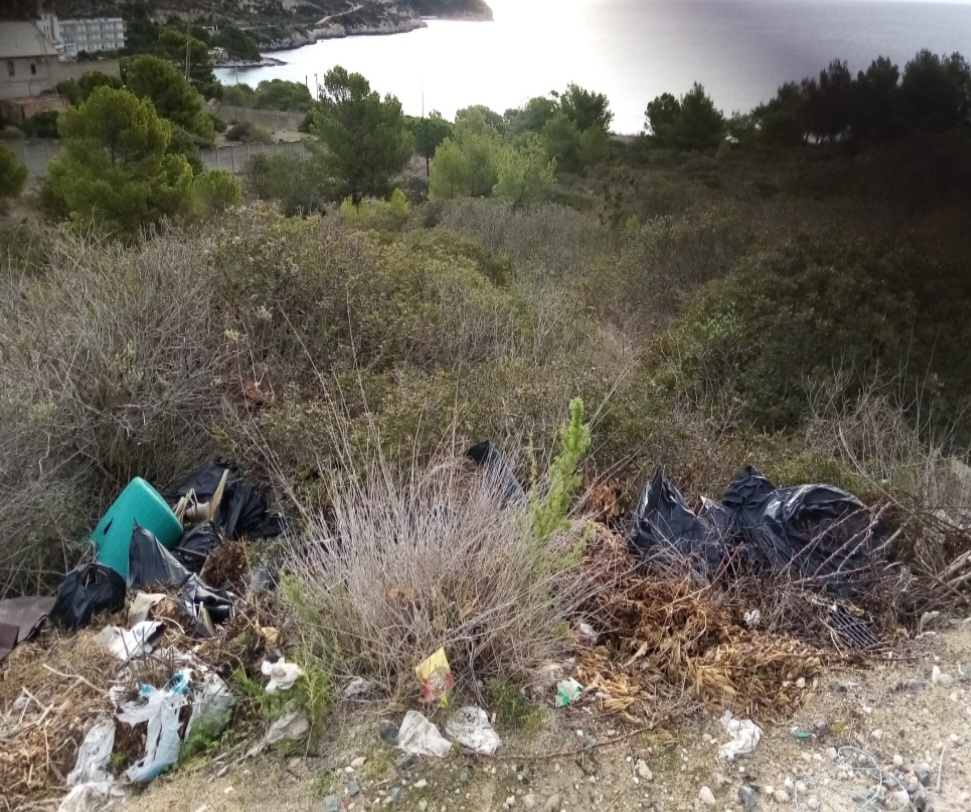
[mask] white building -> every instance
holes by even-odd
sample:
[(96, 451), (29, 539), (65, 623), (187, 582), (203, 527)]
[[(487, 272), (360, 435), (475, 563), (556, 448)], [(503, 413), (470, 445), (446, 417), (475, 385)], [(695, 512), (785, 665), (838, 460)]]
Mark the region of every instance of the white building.
[(57, 44), (62, 56), (75, 57), (83, 51), (88, 53), (119, 50), (125, 46), (124, 24), (122, 18), (98, 18), (71, 20), (59, 20), (55, 15), (43, 15), (36, 25)]

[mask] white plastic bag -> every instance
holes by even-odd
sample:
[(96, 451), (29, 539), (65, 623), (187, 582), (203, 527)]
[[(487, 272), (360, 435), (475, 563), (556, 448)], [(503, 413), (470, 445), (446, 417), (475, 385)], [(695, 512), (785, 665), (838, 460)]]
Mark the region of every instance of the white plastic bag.
[(112, 797), (123, 797), (127, 794), (112, 778), (106, 781), (82, 783), (74, 786), (58, 807), (58, 812), (95, 812), (107, 801)]
[(407, 753), (439, 757), (444, 757), (450, 753), (452, 744), (440, 734), (436, 726), (420, 713), (412, 710), (407, 712), (398, 731), (398, 746)]
[(132, 629), (124, 629), (114, 626), (107, 626), (94, 638), (99, 642), (108, 647), (119, 660), (126, 662), (145, 653), (151, 653), (153, 647), (150, 641), (162, 631), (163, 625), (160, 621), (143, 621), (138, 623)]
[(718, 757), (732, 760), (739, 756), (753, 753), (760, 740), (762, 731), (751, 719), (735, 719), (730, 711), (726, 710), (720, 720), (723, 727), (733, 738), (719, 748)]
[(112, 752), (115, 733), (115, 725), (113, 719), (102, 719), (90, 728), (78, 751), (77, 759), (75, 767), (68, 775), (66, 779), (66, 786), (73, 787), (82, 782), (100, 782), (112, 779), (106, 768)]
[(273, 744), (279, 741), (288, 740), (300, 740), (309, 732), (310, 724), (304, 711), (297, 709), (290, 709), (288, 712), (274, 720), (268, 729), (264, 739), (267, 744)]
[(190, 683), (186, 671), (179, 671), (173, 680), (174, 687), (159, 690), (149, 686), (142, 686), (142, 694), (139, 699), (125, 704), (118, 716), (119, 720), (133, 726), (147, 721), (146, 755), (126, 771), (125, 775), (130, 782), (148, 781), (154, 778), (167, 768), (177, 762), (181, 743), (179, 735), (179, 711), (188, 701), (187, 692)]
[(301, 668), (293, 663), (286, 663), (284, 658), (280, 657), (275, 664), (268, 661), (263, 661), (261, 668), (263, 674), (271, 678), (265, 689), (267, 693), (272, 694), (282, 693), (290, 689), (299, 677), (304, 674)]
[(456, 741), (477, 753), (490, 755), (496, 752), (502, 742), (490, 723), (488, 715), (485, 710), (477, 707), (468, 706), (458, 710), (446, 723), (446, 730)]

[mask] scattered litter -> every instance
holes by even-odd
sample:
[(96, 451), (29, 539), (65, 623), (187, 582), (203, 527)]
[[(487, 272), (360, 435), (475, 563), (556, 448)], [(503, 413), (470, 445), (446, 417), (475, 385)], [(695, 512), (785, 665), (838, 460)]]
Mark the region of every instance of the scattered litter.
[(139, 591), (135, 594), (128, 612), (128, 619), (129, 627), (133, 628), (139, 623), (147, 620), (149, 614), (158, 603), (165, 599), (166, 595), (162, 593), (148, 593)]
[(210, 672), (205, 675), (201, 688), (193, 688), (192, 711), (185, 730), (185, 741), (189, 740), (192, 729), (202, 729), (204, 738), (210, 741), (214, 739), (227, 728), (231, 720), (235, 701), (225, 681), (214, 672)]
[(272, 694), (284, 693), (290, 689), (299, 677), (303, 676), (304, 672), (299, 666), (293, 663), (287, 663), (284, 658), (280, 657), (275, 664), (268, 661), (263, 661), (261, 668), (262, 675), (271, 677), (265, 689), (267, 693)]
[[(280, 518), (269, 515), (264, 497), (253, 487), (245, 484), (235, 468), (212, 460), (204, 464), (170, 495), (170, 499), (176, 506), (177, 515), (181, 504), (184, 515), (191, 512), (194, 507), (196, 516), (210, 518), (216, 530), (225, 538), (232, 539), (245, 537), (254, 539), (280, 536), (284, 528)], [(209, 517), (209, 503), (213, 501), (221, 487), (215, 515)], [(205, 511), (198, 510), (205, 504)]]
[(757, 629), (761, 624), (761, 613), (759, 609), (754, 609), (745, 612), (743, 619), (746, 626), (751, 629)]
[(443, 647), (440, 648), (417, 666), (415, 670), (417, 678), (422, 688), (423, 699), (427, 702), (441, 702), (443, 706), (447, 703), (447, 694), (454, 685), (454, 678)]
[(460, 709), (451, 716), (446, 723), (446, 731), (450, 736), (461, 744), (477, 753), (490, 755), (496, 752), (502, 742), (490, 723), (488, 714), (481, 708), (469, 706)]
[(343, 693), (345, 698), (350, 699), (362, 699), (374, 693), (376, 687), (373, 682), (365, 678), (357, 676), (352, 679), (345, 688)]
[(954, 677), (946, 672), (943, 672), (939, 666), (935, 665), (932, 670), (931, 681), (933, 685), (944, 687), (950, 687), (954, 681)]
[(398, 731), (398, 747), (408, 754), (440, 757), (444, 757), (451, 752), (451, 743), (441, 735), (437, 727), (418, 711), (408, 711), (405, 716)]
[(79, 567), (66, 575), (50, 613), (51, 620), (72, 631), (77, 631), (87, 626), (94, 614), (102, 611), (117, 612), (124, 608), (126, 592), (126, 586), (124, 578), (111, 568), (97, 563), (90, 563)]
[(730, 711), (726, 710), (720, 719), (721, 724), (727, 733), (732, 736), (732, 740), (720, 746), (717, 758), (732, 760), (737, 757), (754, 753), (761, 737), (762, 730), (751, 719), (736, 719)]
[(20, 597), (0, 600), (0, 664), (17, 645), (26, 641), (32, 636), (52, 610), (56, 599), (45, 597)]
[(68, 775), (65, 782), (68, 787), (74, 787), (81, 783), (113, 781), (106, 768), (114, 746), (115, 726), (113, 719), (103, 719), (91, 726), (78, 751), (76, 766)]
[(593, 627), (588, 623), (582, 622), (578, 624), (578, 636), (581, 642), (587, 645), (594, 646), (598, 643), (599, 636)]
[(124, 797), (127, 793), (113, 780), (99, 782), (87, 782), (73, 787), (68, 794), (61, 802), (58, 808), (58, 812), (96, 812), (112, 797)]
[(132, 726), (147, 722), (146, 749), (144, 757), (128, 769), (125, 774), (130, 782), (149, 781), (177, 762), (181, 743), (179, 734), (180, 722), (179, 717), (180, 709), (188, 702), (189, 676), (185, 671), (179, 671), (173, 678), (170, 688), (158, 689), (148, 685), (141, 686), (139, 698), (123, 705), (117, 719)]
[(753, 467), (747, 467), (727, 488), (721, 503), (705, 500), (705, 512), (700, 515), (691, 510), (682, 494), (658, 468), (642, 492), (629, 529), (629, 541), (644, 556), (663, 554), (690, 561), (702, 574), (709, 575), (728, 565), (777, 573), (789, 572), (794, 576), (848, 596), (856, 593), (864, 580), (871, 577), (879, 558), (886, 557), (891, 537), (881, 522), (854, 495), (833, 486), (820, 484), (777, 488)]
[(310, 729), (310, 724), (305, 712), (297, 708), (292, 708), (273, 721), (268, 729), (264, 739), (266, 744), (273, 744), (277, 742), (286, 740), (297, 741), (306, 736)]
[(556, 693), (554, 703), (556, 707), (564, 707), (576, 701), (581, 695), (583, 691), (582, 685), (573, 678), (568, 678), (558, 682), (556, 686)]
[(521, 510), (525, 510), (528, 506), (528, 499), (522, 486), (507, 464), (501, 452), (494, 448), (488, 440), (471, 447), (465, 455), (487, 471), (491, 481), (504, 504), (510, 504)]
[(153, 641), (157, 638), (164, 628), (164, 624), (158, 621), (142, 621), (130, 629), (124, 629), (114, 626), (106, 626), (95, 636), (95, 640), (109, 648), (116, 657), (123, 662), (127, 662), (144, 654), (151, 653), (153, 649)]

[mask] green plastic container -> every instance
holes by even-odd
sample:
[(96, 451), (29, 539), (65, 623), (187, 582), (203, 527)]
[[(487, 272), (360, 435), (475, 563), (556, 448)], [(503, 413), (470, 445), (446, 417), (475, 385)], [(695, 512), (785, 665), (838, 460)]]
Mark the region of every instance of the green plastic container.
[(179, 541), (183, 533), (182, 524), (159, 493), (143, 478), (135, 478), (127, 486), (105, 514), (93, 532), (91, 537), (97, 548), (96, 558), (98, 562), (113, 569), (126, 579), (128, 575), (130, 543), (135, 521), (143, 528), (152, 532), (163, 546), (170, 549)]

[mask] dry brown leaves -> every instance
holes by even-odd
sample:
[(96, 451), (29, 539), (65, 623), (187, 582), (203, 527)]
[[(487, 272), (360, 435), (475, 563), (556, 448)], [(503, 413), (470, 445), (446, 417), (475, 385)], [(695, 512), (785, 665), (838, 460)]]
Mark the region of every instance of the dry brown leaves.
[(646, 575), (635, 571), (624, 540), (600, 527), (586, 564), (591, 577), (603, 583), (595, 604), (589, 609), (605, 631), (597, 648), (582, 650), (578, 658), (578, 677), (590, 693), (599, 697), (603, 708), (634, 722), (655, 721), (661, 707), (674, 708), (687, 698), (712, 710), (730, 709), (733, 713), (765, 720), (786, 715), (798, 706), (805, 690), (826, 663), (838, 655), (790, 637), (748, 629), (735, 620), (739, 613), (731, 604), (733, 594), (696, 583), (689, 577)]

